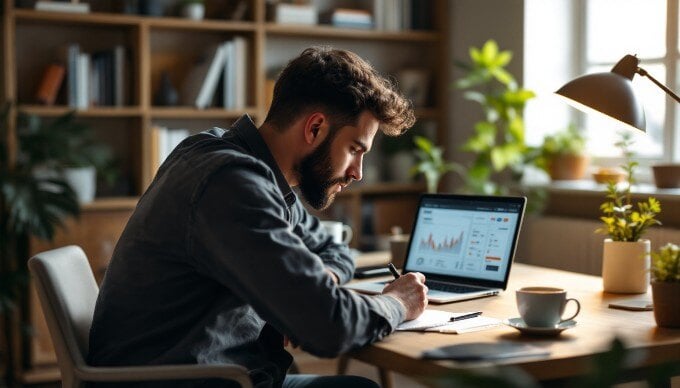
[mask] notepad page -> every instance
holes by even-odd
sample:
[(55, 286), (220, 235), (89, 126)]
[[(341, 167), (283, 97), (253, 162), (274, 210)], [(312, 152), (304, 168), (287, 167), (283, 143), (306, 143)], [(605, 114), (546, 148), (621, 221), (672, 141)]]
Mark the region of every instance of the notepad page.
[[(423, 331), (427, 329), (434, 328), (451, 324), (450, 319), (454, 317), (471, 314), (471, 312), (457, 312), (455, 313), (447, 311), (427, 309), (417, 318), (409, 321), (405, 321), (396, 328), (397, 331)], [(478, 319), (476, 318), (461, 320), (460, 322)]]
[(474, 318), (453, 322), (443, 325), (426, 329), (424, 331), (454, 334), (461, 334), (471, 332), (484, 330), (500, 326), (502, 325), (502, 321), (495, 318), (479, 316)]

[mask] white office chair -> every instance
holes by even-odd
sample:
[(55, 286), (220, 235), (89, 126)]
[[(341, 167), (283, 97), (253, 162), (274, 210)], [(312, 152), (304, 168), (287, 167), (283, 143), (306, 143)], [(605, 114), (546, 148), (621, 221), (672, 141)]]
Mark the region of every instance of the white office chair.
[(40, 253), (30, 259), (28, 265), (33, 276), (41, 304), (55, 348), (62, 378), (62, 387), (82, 387), (86, 381), (97, 382), (111, 382), (219, 378), (237, 381), (244, 388), (253, 387), (245, 368), (238, 365), (175, 365), (112, 367), (89, 367), (85, 362), (88, 349), (89, 333), (92, 322), (95, 305), (99, 290), (85, 254), (80, 247), (73, 245)]

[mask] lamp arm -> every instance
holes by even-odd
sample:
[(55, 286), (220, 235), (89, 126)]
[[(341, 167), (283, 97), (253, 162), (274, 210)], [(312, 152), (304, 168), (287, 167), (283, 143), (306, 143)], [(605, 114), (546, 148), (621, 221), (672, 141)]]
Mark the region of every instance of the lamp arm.
[(676, 102), (680, 103), (680, 97), (667, 87), (661, 83), (652, 76), (645, 70), (639, 67), (638, 67), (636, 71), (636, 72), (642, 76), (648, 77), (648, 78), (660, 88), (673, 98)]

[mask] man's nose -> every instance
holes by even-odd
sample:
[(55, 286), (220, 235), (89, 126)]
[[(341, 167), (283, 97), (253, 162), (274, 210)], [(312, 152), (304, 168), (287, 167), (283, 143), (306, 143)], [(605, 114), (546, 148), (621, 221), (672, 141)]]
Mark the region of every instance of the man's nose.
[(362, 178), (362, 169), (363, 159), (364, 158), (360, 157), (355, 162), (350, 165), (349, 170), (349, 177), (359, 182)]

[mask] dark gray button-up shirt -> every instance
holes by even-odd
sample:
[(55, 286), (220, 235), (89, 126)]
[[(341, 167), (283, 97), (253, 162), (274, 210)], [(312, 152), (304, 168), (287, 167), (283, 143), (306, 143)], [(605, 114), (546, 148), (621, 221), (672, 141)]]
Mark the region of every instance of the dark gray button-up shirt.
[[(282, 333), (314, 355), (332, 356), (377, 340), (390, 333), (403, 318), (403, 306), (393, 298), (382, 296), (369, 297), (355, 294), (336, 285), (325, 269), (331, 269), (343, 284), (352, 277), (353, 263), (346, 246), (334, 244), (317, 219), (305, 210), (285, 180), (268, 148), (250, 118), (244, 116), (227, 131), (217, 128), (188, 138), (179, 145), (162, 165), (150, 187), (141, 198), (117, 245), (99, 294), (90, 335), (88, 362), (92, 365), (138, 365), (184, 363), (237, 363), (247, 367), (255, 384), (263, 386), (279, 386), (292, 359), (282, 346)], [(163, 382), (162, 386), (192, 386), (197, 382)]]

